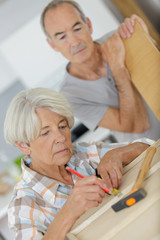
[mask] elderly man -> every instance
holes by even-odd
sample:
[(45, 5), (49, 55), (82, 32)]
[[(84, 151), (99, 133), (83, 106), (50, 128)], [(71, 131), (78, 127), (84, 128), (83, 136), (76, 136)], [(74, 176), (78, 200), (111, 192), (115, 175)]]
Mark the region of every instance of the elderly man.
[[(114, 187), (119, 187), (122, 177), (122, 167), (130, 162), (147, 148), (152, 141), (148, 139), (142, 139), (136, 142), (129, 144), (124, 144), (119, 147), (114, 145), (114, 150), (111, 145), (98, 142), (94, 144), (81, 143), (72, 145), (70, 128), (73, 126), (74, 120), (72, 109), (68, 102), (64, 96), (50, 89), (40, 88), (37, 88), (23, 91), (17, 94), (12, 101), (7, 112), (4, 125), (4, 133), (6, 141), (11, 144), (15, 145), (26, 155), (21, 161), (23, 173), (20, 182), (16, 184), (11, 202), (8, 210), (9, 222), (9, 226), (15, 230), (17, 240), (51, 239), (60, 240), (64, 240), (73, 225), (76, 221), (87, 209), (98, 206), (102, 201), (105, 195), (104, 189), (108, 188), (111, 193)], [(85, 177), (81, 179), (66, 170), (66, 165), (84, 175)], [(102, 180), (100, 180), (94, 175), (97, 168)]]
[(140, 22), (146, 32), (147, 30), (146, 26), (139, 16), (133, 15), (130, 19), (126, 19), (124, 23), (120, 25), (119, 32), (110, 37), (111, 33), (107, 34), (100, 39), (94, 42), (91, 36), (93, 30), (91, 22), (89, 18), (85, 16), (80, 7), (75, 1), (57, 0), (53, 0), (44, 10), (41, 17), (41, 22), (44, 30), (47, 36), (47, 40), (50, 46), (56, 51), (60, 52), (69, 62), (66, 67), (65, 77), (61, 87), (61, 92), (67, 97), (73, 108), (76, 117), (91, 130), (95, 130), (99, 126), (113, 130), (113, 135), (120, 141), (132, 140), (144, 136), (157, 140), (160, 135), (160, 123), (151, 110), (143, 100), (138, 92), (131, 82), (130, 75), (125, 65), (125, 49), (121, 37), (129, 37), (133, 31), (134, 24), (136, 20)]

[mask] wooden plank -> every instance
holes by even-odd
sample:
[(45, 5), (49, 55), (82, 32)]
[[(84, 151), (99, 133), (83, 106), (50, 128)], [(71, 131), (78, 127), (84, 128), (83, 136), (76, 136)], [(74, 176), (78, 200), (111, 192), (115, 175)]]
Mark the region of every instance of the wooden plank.
[[(92, 220), (97, 218), (97, 216), (99, 216), (111, 206), (119, 200), (119, 196), (112, 196), (106, 195), (106, 196), (102, 203), (96, 208), (89, 209), (86, 213), (87, 214), (82, 215), (80, 219), (77, 221), (72, 229), (75, 230), (71, 232), (78, 233), (76, 232), (82, 230), (84, 226), (86, 226), (92, 222)], [(146, 150), (139, 156), (127, 166), (123, 169), (128, 169), (123, 172), (123, 180), (120, 188), (121, 194), (121, 198), (125, 196), (125, 195), (129, 193), (136, 179), (143, 160), (146, 154), (147, 150)], [(157, 151), (152, 161), (151, 166), (152, 168), (150, 169), (147, 177), (151, 174), (153, 174), (160, 166), (160, 158), (159, 160), (160, 152), (160, 140), (157, 141), (157, 142), (152, 145), (153, 146), (157, 148)], [(95, 211), (97, 213), (94, 215)]]
[(124, 41), (126, 52), (126, 65), (129, 70), (133, 82), (136, 87), (143, 97), (154, 113), (159, 120), (160, 120), (160, 53), (138, 23), (136, 23), (135, 30), (131, 38), (125, 39)]
[(70, 240), (78, 240), (78, 238), (71, 233), (68, 233), (67, 235), (67, 239)]
[[(160, 232), (159, 230), (160, 226), (160, 199), (157, 201), (145, 211), (137, 218), (127, 226), (127, 229), (124, 229), (120, 231), (117, 235), (116, 237), (116, 234), (112, 240), (127, 239), (128, 239), (128, 233), (132, 233), (130, 234), (129, 235), (129, 240), (131, 240), (144, 239), (144, 238), (140, 236), (145, 236), (145, 239), (145, 240), (149, 239), (150, 240), (157, 236), (158, 237)], [(134, 226), (135, 231), (133, 231), (133, 224)], [(158, 239), (156, 240), (160, 239), (160, 238), (156, 238)]]
[[(106, 197), (103, 202), (104, 203), (102, 207), (102, 204), (101, 207), (96, 211), (95, 209), (91, 209), (92, 211), (92, 213), (89, 217), (87, 212), (85, 215), (88, 217), (82, 221), (82, 217), (81, 219), (81, 223), (76, 225), (75, 228), (70, 232), (73, 234), (77, 234), (79, 233), (89, 226), (92, 222), (97, 220), (99, 218), (105, 213), (103, 212), (109, 211), (112, 205), (119, 201), (121, 199), (127, 196), (129, 193), (131, 189), (137, 174), (137, 170), (139, 166), (138, 165), (130, 175), (129, 171), (124, 177), (124, 183), (126, 184), (122, 184), (121, 189), (120, 187), (121, 195), (119, 196), (115, 196), (109, 197), (111, 198)], [(159, 169), (160, 169), (160, 162), (153, 166), (155, 167), (154, 171), (150, 171), (146, 179), (147, 179), (152, 175)], [(159, 193), (160, 195), (160, 192)]]
[[(133, 167), (129, 168), (128, 167), (130, 164), (127, 166), (128, 170), (124, 172), (123, 180), (122, 184), (120, 188), (121, 192), (121, 197), (113, 196), (106, 196), (102, 204), (97, 208), (93, 208), (86, 212), (77, 222), (74, 226), (71, 231), (71, 235), (76, 237), (75, 240), (96, 240), (117, 239), (118, 234), (124, 235), (125, 234), (134, 234), (134, 226), (142, 217), (143, 222), (147, 220), (147, 224), (150, 219), (149, 216), (152, 217), (152, 221), (158, 222), (157, 221), (158, 216), (154, 214), (160, 210), (157, 208), (160, 197), (160, 183), (159, 179), (160, 173), (160, 139), (153, 146), (157, 147), (157, 151), (154, 157), (152, 162), (152, 166), (144, 183), (144, 187), (147, 192), (146, 198), (141, 201), (130, 208), (125, 209), (117, 213), (114, 212), (111, 208), (111, 206), (129, 193), (136, 178), (141, 165), (146, 153), (146, 151), (131, 163)], [(141, 238), (136, 237), (137, 240), (144, 239), (148, 240), (160, 235), (160, 231), (159, 227), (152, 229), (145, 235), (145, 227), (139, 236), (144, 236)], [(147, 219), (146, 219), (142, 216), (144, 215)], [(149, 215), (148, 210), (150, 213)]]
[(142, 18), (146, 24), (152, 37), (160, 44), (160, 37), (158, 33), (154, 27), (146, 16), (142, 10), (138, 5), (135, 0), (111, 0), (111, 1), (118, 9), (124, 18), (129, 17), (133, 14), (135, 14)]
[[(147, 150), (146, 150), (139, 156), (137, 158), (124, 168), (123, 173), (123, 180), (120, 190), (122, 193), (124, 195), (130, 192), (131, 189), (135, 181), (138, 174), (139, 168), (140, 170), (141, 162), (143, 161)], [(118, 201), (115, 196), (111, 196), (107, 195), (106, 196), (102, 203), (96, 208), (89, 209), (85, 214), (80, 217), (74, 225), (72, 229), (76, 229), (76, 227), (82, 225), (80, 224), (84, 224), (80, 227), (82, 227), (88, 223), (88, 221), (92, 221), (92, 220), (88, 220), (91, 216), (93, 220), (93, 215), (96, 212), (101, 211), (97, 214), (99, 215), (105, 211), (101, 208), (105, 207), (104, 208), (106, 211), (106, 206), (110, 201), (110, 206)], [(151, 166), (152, 167), (156, 165), (157, 163), (160, 164), (159, 160), (160, 150), (160, 140), (157, 141), (157, 142), (152, 145), (158, 149), (152, 161)], [(151, 171), (151, 175), (152, 174), (157, 170), (155, 168), (155, 170), (151, 168), (148, 175), (149, 175)]]
[[(100, 240), (113, 239), (117, 237), (120, 232), (124, 231), (126, 235), (131, 236), (135, 233), (134, 222), (140, 217), (142, 217), (143, 223), (147, 220), (143, 217), (143, 213), (149, 209), (154, 205), (157, 205), (156, 211), (159, 212), (159, 204), (156, 203), (160, 201), (160, 183), (159, 179), (160, 173), (160, 169), (151, 177), (153, 178), (148, 178), (145, 182), (145, 189), (147, 192), (147, 197), (142, 200), (133, 206), (129, 208), (124, 209), (121, 211), (116, 213), (109, 207), (103, 214), (93, 221), (79, 232), (75, 235), (78, 240)], [(146, 239), (152, 239), (152, 235), (156, 235), (160, 233), (160, 229), (156, 227), (156, 232), (150, 231), (147, 228), (147, 232), (145, 231), (143, 236), (139, 235), (139, 237), (137, 236), (136, 240)], [(149, 216), (149, 220), (153, 221), (157, 221), (157, 216), (155, 217), (155, 211)], [(136, 230), (140, 232), (140, 229)], [(129, 231), (128, 229), (129, 226)]]

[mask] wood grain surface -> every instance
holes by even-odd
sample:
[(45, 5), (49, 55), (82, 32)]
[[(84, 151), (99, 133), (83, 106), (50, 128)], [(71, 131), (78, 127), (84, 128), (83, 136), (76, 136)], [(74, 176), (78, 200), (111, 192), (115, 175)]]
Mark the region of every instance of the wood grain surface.
[(152, 110), (156, 116), (160, 121), (160, 53), (138, 23), (136, 23), (135, 30), (131, 38), (127, 39), (124, 40), (124, 42), (126, 50), (126, 64), (129, 71), (130, 72), (132, 81), (145, 100)]
[(73, 227), (71, 231), (68, 235), (68, 240), (117, 240), (121, 239), (126, 240), (128, 239), (133, 240), (141, 240), (143, 239), (148, 240), (155, 239), (155, 240), (159, 239), (160, 234), (160, 230), (159, 226), (160, 222), (160, 139), (151, 147), (155, 147), (157, 150), (155, 154), (151, 163), (150, 169), (147, 175), (143, 184), (143, 187), (147, 193), (146, 197), (131, 207), (122, 210), (118, 212), (114, 212), (111, 206), (122, 198), (126, 197), (129, 193), (132, 187), (136, 180), (138, 173), (145, 158), (147, 151), (145, 151), (133, 161), (124, 168), (122, 185), (120, 186), (121, 196), (112, 196), (106, 195), (102, 203), (99, 207), (90, 209), (83, 215), (80, 218)]

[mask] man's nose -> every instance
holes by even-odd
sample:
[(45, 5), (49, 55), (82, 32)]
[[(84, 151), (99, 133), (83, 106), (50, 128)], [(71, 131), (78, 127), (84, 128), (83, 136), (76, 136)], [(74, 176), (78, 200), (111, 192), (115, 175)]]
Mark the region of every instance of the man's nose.
[(80, 41), (78, 37), (74, 34), (70, 34), (69, 37), (69, 42), (72, 47), (75, 46), (79, 45)]

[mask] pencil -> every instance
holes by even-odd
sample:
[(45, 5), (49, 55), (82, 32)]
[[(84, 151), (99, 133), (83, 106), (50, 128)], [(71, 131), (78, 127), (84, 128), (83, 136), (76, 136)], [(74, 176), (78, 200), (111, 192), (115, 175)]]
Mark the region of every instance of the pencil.
[[(84, 178), (84, 176), (76, 171), (67, 166), (66, 165), (66, 170), (76, 175), (81, 178)], [(104, 189), (103, 187), (103, 189), (106, 193), (111, 195), (110, 191), (108, 189)], [(97, 179), (102, 180), (100, 178)]]

